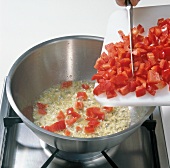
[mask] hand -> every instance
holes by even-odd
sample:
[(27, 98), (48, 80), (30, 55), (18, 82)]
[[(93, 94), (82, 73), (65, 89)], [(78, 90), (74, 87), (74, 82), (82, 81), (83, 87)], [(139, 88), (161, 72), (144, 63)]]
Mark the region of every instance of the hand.
[[(116, 0), (116, 3), (120, 6), (125, 6), (125, 0)], [(130, 0), (132, 5), (135, 6), (137, 5), (140, 0)]]

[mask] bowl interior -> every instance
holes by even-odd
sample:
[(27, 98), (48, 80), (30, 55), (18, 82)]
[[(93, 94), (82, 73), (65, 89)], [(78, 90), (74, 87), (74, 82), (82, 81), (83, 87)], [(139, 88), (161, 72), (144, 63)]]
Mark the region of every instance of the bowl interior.
[(94, 67), (95, 62), (100, 55), (101, 50), (103, 42), (102, 38), (75, 38), (63, 38), (50, 41), (46, 42), (35, 47), (31, 49), (22, 55), (16, 62), (13, 66), (10, 73), (9, 77), (11, 80), (11, 93), (14, 101), (19, 110), (23, 112), (26, 117), (32, 120), (32, 114), (31, 116), (32, 109), (31, 107), (35, 101), (44, 90), (60, 82), (64, 81), (73, 80), (71, 81), (80, 80), (90, 80), (92, 76), (96, 71), (93, 67)]

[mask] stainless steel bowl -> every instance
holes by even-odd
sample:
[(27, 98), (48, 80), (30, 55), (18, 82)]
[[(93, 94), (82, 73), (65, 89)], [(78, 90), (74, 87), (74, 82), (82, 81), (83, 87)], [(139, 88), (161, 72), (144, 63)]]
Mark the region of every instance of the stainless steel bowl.
[(40, 44), (32, 48), (19, 57), (14, 64), (11, 69), (8, 75), (7, 80), (6, 86), (7, 94), (8, 99), (11, 105), (14, 110), (23, 121), (38, 137), (51, 146), (56, 147), (63, 151), (69, 152), (80, 153), (95, 152), (104, 150), (116, 146), (133, 133), (148, 117), (153, 111), (155, 107), (131, 107), (131, 124), (129, 128), (125, 130), (115, 134), (101, 137), (93, 138), (76, 138), (68, 137), (49, 132), (37, 126), (33, 123), (32, 112), (32, 106), (35, 101), (44, 90), (60, 82), (68, 80), (90, 80), (92, 76), (96, 71), (93, 67), (97, 59), (100, 55), (101, 50), (103, 42), (103, 39), (99, 37), (87, 36), (70, 36), (66, 37), (63, 37), (50, 40)]

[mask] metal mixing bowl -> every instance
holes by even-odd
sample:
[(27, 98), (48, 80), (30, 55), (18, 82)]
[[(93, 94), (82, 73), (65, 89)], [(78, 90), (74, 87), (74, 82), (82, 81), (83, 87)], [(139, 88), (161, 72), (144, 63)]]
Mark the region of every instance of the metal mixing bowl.
[(69, 36), (54, 39), (44, 42), (32, 48), (19, 57), (11, 68), (7, 78), (6, 88), (7, 94), (8, 99), (11, 105), (14, 110), (23, 121), (38, 137), (51, 146), (56, 147), (62, 151), (80, 153), (95, 152), (104, 150), (118, 145), (129, 136), (137, 129), (141, 126), (141, 125), (149, 116), (153, 111), (155, 107), (131, 107), (131, 124), (129, 128), (125, 130), (118, 133), (106, 136), (94, 138), (75, 138), (59, 135), (45, 130), (37, 126), (33, 123), (32, 112), (32, 106), (41, 93), (46, 89), (54, 85), (63, 81), (72, 80), (74, 81), (79, 80), (90, 80), (92, 76), (97, 71), (93, 68), (97, 59), (100, 55), (103, 42), (103, 38), (90, 36)]

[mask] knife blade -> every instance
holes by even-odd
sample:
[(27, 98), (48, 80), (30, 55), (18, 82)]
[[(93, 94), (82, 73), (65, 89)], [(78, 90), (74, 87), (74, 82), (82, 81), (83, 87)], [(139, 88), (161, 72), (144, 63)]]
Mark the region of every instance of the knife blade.
[(131, 63), (132, 68), (131, 66), (132, 70), (132, 76), (134, 74), (134, 70), (133, 57), (133, 53), (132, 55), (133, 49), (133, 38), (132, 34), (133, 22), (133, 7), (130, 1), (131, 0), (127, 0), (125, 1), (128, 17), (128, 28), (129, 34), (130, 48)]

